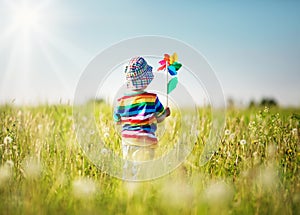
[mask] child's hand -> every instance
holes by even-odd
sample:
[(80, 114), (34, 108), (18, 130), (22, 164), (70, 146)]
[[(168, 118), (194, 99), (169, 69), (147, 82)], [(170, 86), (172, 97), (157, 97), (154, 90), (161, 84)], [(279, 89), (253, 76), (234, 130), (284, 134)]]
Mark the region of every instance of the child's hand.
[(170, 108), (168, 107), (167, 106), (165, 110), (166, 112), (166, 117), (170, 116), (171, 112), (170, 113)]

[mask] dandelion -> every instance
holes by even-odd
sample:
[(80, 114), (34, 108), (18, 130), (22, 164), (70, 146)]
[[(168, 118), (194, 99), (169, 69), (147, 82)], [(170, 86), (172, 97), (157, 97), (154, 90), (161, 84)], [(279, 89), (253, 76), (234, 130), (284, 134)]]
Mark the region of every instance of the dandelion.
[(264, 112), (267, 113), (269, 112), (269, 108), (266, 106), (265, 105)]
[(231, 154), (228, 150), (227, 153), (227, 157), (231, 157)]
[(101, 149), (101, 154), (105, 155), (108, 154), (108, 150), (106, 148), (102, 148), (104, 149)]
[(292, 134), (295, 135), (299, 134), (298, 133), (298, 129), (297, 128), (293, 128), (292, 130)]
[(220, 205), (224, 204), (230, 201), (231, 198), (232, 200), (232, 191), (228, 185), (227, 185), (223, 182), (215, 182), (217, 183), (213, 183), (210, 185), (208, 187), (205, 191), (205, 197), (208, 203), (210, 203), (213, 205), (217, 204)]
[(86, 116), (83, 116), (82, 119), (83, 122), (87, 122), (87, 120), (88, 120)]
[(124, 185), (125, 191), (126, 191), (128, 196), (131, 197), (136, 193), (137, 193), (138, 189), (140, 188), (140, 184), (135, 182), (125, 182)]
[(41, 130), (43, 126), (42, 124), (38, 124), (37, 128), (39, 129), (37, 130)]
[(264, 168), (260, 170), (260, 172), (257, 177), (255, 182), (259, 185), (263, 187), (266, 190), (270, 190), (274, 187), (275, 187), (278, 182), (278, 177), (277, 177), (275, 169), (271, 167), (267, 167), (269, 168)]
[(241, 145), (245, 145), (247, 143), (245, 139), (242, 139), (240, 142)]
[(164, 184), (164, 185), (161, 190), (162, 201), (172, 207), (183, 207), (189, 204), (193, 198), (193, 189), (189, 184), (182, 182), (169, 181), (168, 183)]
[(12, 173), (12, 171), (9, 165), (6, 164), (0, 167), (0, 187), (6, 183), (6, 180), (7, 182), (10, 178)]
[(7, 160), (5, 164), (9, 166), (11, 169), (14, 165), (14, 162), (11, 160)]
[(258, 154), (258, 152), (256, 151), (252, 154), (254, 158), (257, 158)]
[(104, 135), (105, 138), (108, 138), (110, 136), (108, 132), (105, 132)]
[(32, 178), (36, 178), (40, 176), (42, 169), (41, 164), (36, 160), (32, 158), (28, 158), (23, 161), (22, 166), (24, 169), (24, 171), (25, 177)]
[(93, 180), (92, 179), (84, 178), (80, 178), (82, 179), (78, 179), (73, 182), (73, 192), (74, 196), (80, 198), (84, 198), (92, 196), (96, 191), (96, 186)]
[(232, 134), (230, 134), (229, 138), (232, 139), (234, 139), (235, 135), (233, 132)]
[(226, 129), (228, 130), (225, 130), (225, 134), (227, 137), (230, 133), (230, 130)]
[(10, 136), (6, 136), (3, 141), (3, 142), (5, 145), (10, 144), (13, 140)]

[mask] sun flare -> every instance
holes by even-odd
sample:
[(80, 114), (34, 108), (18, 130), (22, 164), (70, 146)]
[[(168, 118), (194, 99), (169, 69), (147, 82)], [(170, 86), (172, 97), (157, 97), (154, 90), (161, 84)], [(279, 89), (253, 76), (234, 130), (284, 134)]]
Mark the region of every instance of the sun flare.
[(14, 22), (18, 27), (27, 28), (33, 28), (37, 26), (38, 22), (39, 19), (41, 18), (39, 13), (36, 10), (28, 8), (17, 8), (14, 15)]
[(12, 16), (12, 22), (14, 27), (20, 30), (27, 31), (39, 30), (40, 27), (39, 24), (45, 18), (39, 10), (39, 9), (32, 6), (26, 5), (24, 5), (18, 6), (17, 5), (13, 7)]

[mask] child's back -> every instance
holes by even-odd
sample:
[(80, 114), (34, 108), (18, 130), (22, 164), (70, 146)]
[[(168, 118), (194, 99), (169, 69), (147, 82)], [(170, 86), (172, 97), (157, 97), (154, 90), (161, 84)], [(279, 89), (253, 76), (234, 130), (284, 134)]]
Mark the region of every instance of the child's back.
[[(137, 176), (139, 167), (139, 162), (142, 161), (154, 158), (154, 149), (158, 142), (155, 132), (157, 128), (157, 123), (162, 122), (166, 117), (170, 115), (170, 111), (169, 108), (164, 109), (157, 95), (153, 93), (149, 93), (144, 91), (153, 79), (152, 67), (148, 65), (146, 61), (141, 57), (135, 57), (130, 60), (129, 65), (126, 69), (126, 73), (127, 87), (130, 92), (125, 94), (124, 96), (118, 99), (118, 103), (115, 109), (113, 117), (116, 122), (122, 125), (122, 149), (123, 157), (125, 160), (123, 176), (126, 178), (131, 177), (135, 178)], [(135, 162), (133, 166), (129, 167), (128, 160)]]
[(122, 125), (122, 140), (129, 145), (148, 146), (155, 146), (157, 143), (157, 139), (155, 135), (155, 132), (157, 128), (157, 118), (160, 118), (166, 112), (163, 106), (160, 102), (156, 94), (143, 91), (138, 91), (126, 95), (119, 99), (118, 100), (119, 104), (116, 109), (114, 117), (117, 122), (119, 118)]

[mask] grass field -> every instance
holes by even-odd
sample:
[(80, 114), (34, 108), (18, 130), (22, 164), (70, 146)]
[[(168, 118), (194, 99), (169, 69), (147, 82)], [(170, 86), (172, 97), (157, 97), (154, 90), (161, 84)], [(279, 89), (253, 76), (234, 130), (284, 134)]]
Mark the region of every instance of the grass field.
[[(139, 183), (122, 181), (101, 171), (91, 162), (86, 157), (77, 143), (73, 124), (72, 107), (65, 105), (55, 105), (31, 107), (20, 107), (9, 105), (0, 107), (0, 214), (183, 214), (298, 214), (300, 209), (300, 109), (263, 108), (243, 109), (233, 109), (227, 110), (224, 134), (220, 139), (220, 146), (211, 159), (205, 166), (199, 166), (199, 159), (209, 131), (209, 118), (205, 116), (205, 112), (200, 112), (200, 132), (192, 152), (186, 161), (174, 171), (167, 175), (158, 179)], [(99, 131), (111, 143), (111, 147), (119, 151), (117, 140), (110, 121), (110, 112), (104, 114), (100, 121), (103, 131)], [(168, 150), (168, 145), (161, 145)]]

